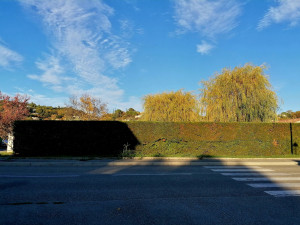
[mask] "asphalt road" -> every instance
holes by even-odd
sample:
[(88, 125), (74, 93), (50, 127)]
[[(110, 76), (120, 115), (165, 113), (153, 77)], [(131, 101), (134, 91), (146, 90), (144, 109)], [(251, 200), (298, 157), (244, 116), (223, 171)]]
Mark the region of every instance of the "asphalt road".
[(300, 225), (300, 166), (260, 166), (256, 167), (234, 166), (209, 167), (199, 166), (113, 166), (91, 167), (60, 167), (56, 166), (46, 167), (26, 167), (0, 166), (0, 225), (17, 224), (27, 225), (42, 224), (73, 224), (129, 224), (168, 224), (172, 225), (181, 224), (220, 224), (224, 225), (239, 224), (265, 224), (287, 224)]

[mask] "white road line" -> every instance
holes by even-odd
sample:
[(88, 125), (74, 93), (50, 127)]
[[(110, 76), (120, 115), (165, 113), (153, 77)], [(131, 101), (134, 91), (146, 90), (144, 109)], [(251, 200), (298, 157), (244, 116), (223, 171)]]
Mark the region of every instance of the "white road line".
[(255, 188), (267, 188), (272, 187), (285, 188), (296, 187), (300, 187), (300, 183), (248, 183), (250, 184), (246, 184), (248, 185)]
[(262, 172), (273, 171), (275, 170), (267, 169), (211, 169), (212, 171), (217, 172), (248, 172), (246, 171), (250, 172), (248, 171), (257, 172)]
[(243, 169), (250, 168), (262, 168), (258, 166), (203, 166), (204, 168), (211, 169), (227, 169), (225, 168), (231, 169), (235, 168), (237, 169), (241, 169), (245, 168)]
[(237, 181), (299, 181), (300, 179), (300, 177), (251, 177), (241, 178), (233, 177), (235, 178), (231, 178)]
[(74, 177), (78, 177), (81, 175), (0, 175), (0, 178), (61, 178)]
[(113, 176), (170, 176), (185, 175), (192, 175), (192, 173), (158, 173), (156, 174), (113, 174)]
[(283, 197), (296, 196), (300, 196), (300, 190), (291, 190), (287, 191), (263, 191), (266, 193), (276, 197)]
[(263, 173), (251, 172), (249, 173), (221, 173), (222, 175), (227, 176), (273, 176), (271, 175), (278, 176), (285, 176), (290, 174), (286, 173)]

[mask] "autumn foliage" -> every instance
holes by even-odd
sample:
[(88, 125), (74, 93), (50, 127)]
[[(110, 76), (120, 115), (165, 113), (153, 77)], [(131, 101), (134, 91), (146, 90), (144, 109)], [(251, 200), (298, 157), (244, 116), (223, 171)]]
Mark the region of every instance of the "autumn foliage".
[(79, 97), (75, 96), (70, 97), (69, 99), (69, 103), (66, 110), (65, 117), (66, 120), (100, 120), (106, 113), (107, 115), (107, 104), (103, 103), (101, 99), (94, 97), (88, 94), (83, 94), (83, 95)]
[(264, 75), (265, 66), (254, 66), (249, 63), (242, 67), (236, 67), (232, 70), (228, 69), (223, 69), (222, 73), (216, 75), (208, 81), (202, 81), (203, 86), (200, 103), (202, 107), (202, 113), (204, 114), (207, 121), (218, 122), (270, 122), (275, 121), (277, 116), (276, 113), (278, 106), (276, 93), (272, 89), (271, 85), (268, 80), (268, 77)]
[(174, 122), (181, 122), (185, 121), (188, 122), (192, 122), (199, 121), (199, 105), (196, 96), (189, 92), (184, 92), (180, 90), (175, 92), (164, 93), (144, 96), (144, 112), (143, 119), (147, 121)]
[(27, 108), (27, 104), (29, 99), (29, 97), (20, 95), (18, 93), (17, 95), (13, 97), (3, 94), (0, 91), (0, 137), (3, 138), (7, 138), (7, 135), (12, 132), (13, 126), (14, 121), (24, 119), (29, 112)]

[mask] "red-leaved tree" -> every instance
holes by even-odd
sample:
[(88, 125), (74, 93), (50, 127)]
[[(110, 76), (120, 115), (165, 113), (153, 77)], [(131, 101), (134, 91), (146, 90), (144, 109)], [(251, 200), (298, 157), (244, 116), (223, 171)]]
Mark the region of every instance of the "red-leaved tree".
[(8, 135), (8, 134), (12, 133), (14, 120), (15, 121), (24, 119), (29, 113), (29, 112), (27, 108), (27, 104), (29, 99), (26, 95), (22, 95), (18, 94), (16, 96), (12, 97), (9, 96), (1, 93), (1, 90), (0, 92), (0, 137), (4, 139), (6, 139)]

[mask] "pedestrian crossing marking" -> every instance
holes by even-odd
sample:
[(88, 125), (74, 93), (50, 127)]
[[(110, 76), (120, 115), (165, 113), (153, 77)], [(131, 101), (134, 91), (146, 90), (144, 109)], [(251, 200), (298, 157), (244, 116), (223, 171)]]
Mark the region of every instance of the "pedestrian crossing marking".
[(263, 191), (266, 193), (273, 196), (278, 197), (285, 197), (296, 196), (300, 196), (300, 190), (288, 190), (286, 191)]
[(140, 173), (128, 174), (124, 174), (120, 173), (119, 174), (115, 174), (112, 176), (170, 176), (185, 175), (183, 176), (188, 175), (192, 175), (192, 173), (154, 173), (148, 174), (144, 173), (146, 174)]
[(245, 178), (237, 177), (239, 178), (235, 177), (233, 178), (231, 178), (237, 181), (299, 181), (300, 179), (300, 177), (249, 177)]
[(300, 187), (300, 183), (249, 183), (246, 185), (248, 185), (255, 188), (267, 188), (271, 187), (282, 188), (299, 187)]
[[(211, 169), (212, 171), (217, 172), (236, 172), (234, 171), (238, 172), (242, 172), (253, 171), (250, 169)], [(275, 170), (267, 169), (254, 169), (254, 172), (255, 171), (260, 172), (270, 172)]]
[[(287, 190), (283, 191), (269, 190), (263, 192), (275, 197), (300, 196), (300, 183), (280, 183), (278, 182), (293, 181), (300, 181), (300, 176), (296, 173), (284, 173), (278, 172), (278, 173), (271, 169), (265, 169), (258, 166), (204, 166), (212, 171), (217, 172), (225, 176), (232, 176), (231, 178), (236, 181), (249, 182), (249, 181), (256, 182), (265, 182), (263, 183), (247, 183), (247, 185), (256, 188), (276, 188), (295, 189), (293, 190)], [(294, 175), (299, 177), (291, 177)]]
[(260, 168), (262, 167), (256, 166), (246, 166), (248, 167), (244, 166), (204, 166), (204, 168), (211, 169), (240, 169), (255, 168)]
[(274, 175), (279, 176), (285, 176), (290, 174), (284, 173), (264, 173), (250, 172), (248, 173), (221, 173), (222, 175), (227, 176), (270, 176)]

